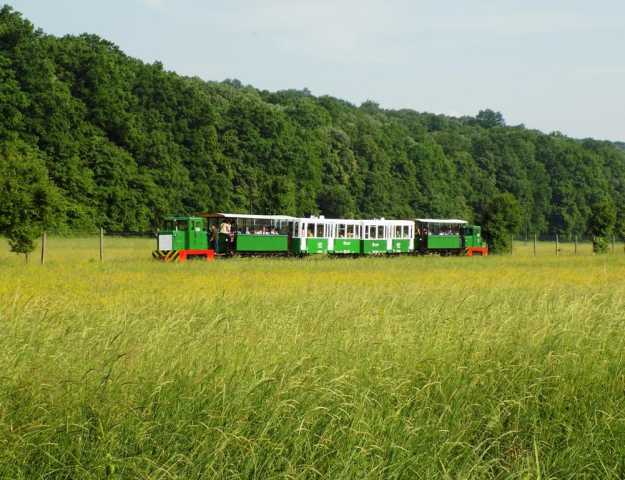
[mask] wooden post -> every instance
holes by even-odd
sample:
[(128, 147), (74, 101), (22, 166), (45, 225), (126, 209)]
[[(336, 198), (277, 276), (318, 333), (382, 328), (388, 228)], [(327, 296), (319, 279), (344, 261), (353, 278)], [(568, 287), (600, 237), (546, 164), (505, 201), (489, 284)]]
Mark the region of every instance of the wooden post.
[(555, 251), (557, 257), (559, 254), (559, 241), (558, 234), (555, 234)]
[(575, 235), (574, 238), (574, 255), (577, 255), (577, 235)]
[(612, 254), (616, 253), (615, 252), (615, 235), (612, 235)]
[(535, 257), (536, 255), (536, 249), (537, 239), (537, 235), (535, 232), (533, 240), (533, 253)]
[(47, 240), (47, 234), (45, 230), (42, 234), (41, 245), (41, 258), (40, 263), (43, 265), (45, 262), (46, 250), (47, 244), (46, 246)]
[(100, 228), (100, 235), (99, 252), (100, 260), (102, 263), (104, 256), (104, 232), (103, 228)]

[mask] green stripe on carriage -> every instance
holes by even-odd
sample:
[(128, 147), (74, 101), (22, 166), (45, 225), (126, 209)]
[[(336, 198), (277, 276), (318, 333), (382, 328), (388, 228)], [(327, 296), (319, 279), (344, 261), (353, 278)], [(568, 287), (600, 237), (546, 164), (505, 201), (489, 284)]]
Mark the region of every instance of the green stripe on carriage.
[(385, 238), (380, 240), (362, 240), (362, 254), (378, 254), (387, 252), (387, 242)]
[(358, 239), (342, 239), (338, 238), (334, 240), (334, 248), (333, 252), (336, 254), (359, 254), (361, 249), (361, 241)]
[(459, 235), (428, 235), (427, 245), (428, 249), (457, 249), (461, 248), (461, 241)]
[(289, 244), (288, 239), (288, 235), (257, 235), (237, 234), (235, 248), (237, 252), (287, 252)]
[(410, 240), (408, 239), (393, 239), (392, 242), (392, 252), (395, 253), (408, 253), (410, 250)]
[[(319, 237), (311, 237), (305, 239), (293, 238), (291, 244), (291, 251), (295, 253), (322, 254), (327, 253), (328, 249), (328, 239)], [(303, 240), (305, 240), (305, 247), (302, 251), (301, 247)]]

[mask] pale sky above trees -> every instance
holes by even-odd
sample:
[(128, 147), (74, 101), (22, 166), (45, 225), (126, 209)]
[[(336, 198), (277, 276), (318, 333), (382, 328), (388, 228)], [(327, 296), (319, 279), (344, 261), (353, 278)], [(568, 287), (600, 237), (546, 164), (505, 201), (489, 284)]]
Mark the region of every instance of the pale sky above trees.
[(572, 136), (625, 140), (625, 2), (614, 0), (583, 1), (579, 0), (488, 0), (484, 1), (386, 0), (220, 0), (109, 0), (105, 2), (78, 0), (6, 0), (42, 30), (55, 35), (94, 33), (116, 43), (125, 52), (148, 62), (161, 61), (167, 69), (209, 80), (235, 78), (259, 88), (272, 90), (308, 88), (315, 95), (331, 94), (357, 104), (370, 98), (385, 108), (404, 108), (455, 115), (475, 115), (480, 109), (489, 108), (503, 112), (508, 124), (522, 124), (548, 132), (556, 130)]

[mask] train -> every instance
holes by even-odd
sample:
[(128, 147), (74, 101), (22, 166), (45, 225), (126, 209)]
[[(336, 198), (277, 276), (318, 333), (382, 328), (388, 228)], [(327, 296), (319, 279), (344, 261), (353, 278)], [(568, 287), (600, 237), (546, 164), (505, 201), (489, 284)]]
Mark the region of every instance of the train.
[(259, 215), (232, 213), (202, 213), (189, 216), (169, 216), (164, 218), (164, 228), (158, 232), (156, 250), (152, 251), (155, 259), (170, 261), (183, 261), (193, 258), (213, 259), (217, 257), (250, 256), (298, 256), (321, 255), (345, 256), (396, 255), (425, 255), (430, 254), (447, 255), (488, 256), (488, 246), (483, 242), (480, 226), (469, 224), (466, 220), (422, 218), (410, 220), (374, 219), (337, 219), (314, 216), (300, 218), (286, 215)]

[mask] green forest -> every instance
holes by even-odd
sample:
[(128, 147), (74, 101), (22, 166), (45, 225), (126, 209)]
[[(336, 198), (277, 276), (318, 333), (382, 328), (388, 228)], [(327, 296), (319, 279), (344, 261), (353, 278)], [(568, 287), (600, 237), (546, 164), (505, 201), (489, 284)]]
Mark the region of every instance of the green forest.
[(457, 118), (408, 110), (385, 110), (371, 100), (357, 106), (331, 96), (313, 96), (308, 90), (262, 91), (235, 80), (207, 81), (166, 71), (160, 63), (148, 64), (125, 55), (117, 46), (92, 34), (58, 37), (45, 34), (12, 8), (4, 6), (0, 11), (0, 232), (43, 228), (61, 233), (86, 232), (101, 227), (109, 231), (153, 231), (166, 213), (218, 211), (391, 218), (458, 217), (479, 223), (497, 214), (498, 205), (511, 201), (521, 217), (511, 228), (530, 233), (584, 234), (592, 228), (595, 206), (607, 215), (609, 226), (620, 236), (625, 232), (625, 145), (590, 139), (571, 139), (557, 132), (548, 134), (523, 127), (506, 125), (504, 115), (485, 108), (474, 117)]

